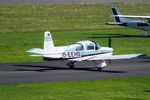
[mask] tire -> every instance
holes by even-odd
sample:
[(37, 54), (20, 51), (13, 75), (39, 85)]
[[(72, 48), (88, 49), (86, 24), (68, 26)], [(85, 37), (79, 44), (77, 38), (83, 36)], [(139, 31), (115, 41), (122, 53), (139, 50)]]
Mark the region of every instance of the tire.
[(104, 68), (97, 68), (98, 71), (100, 71)]
[(73, 65), (68, 67), (71, 69), (74, 69), (74, 66)]
[(68, 61), (67, 66), (69, 66), (70, 69), (74, 69), (76, 62), (72, 61), (70, 62), (69, 63)]

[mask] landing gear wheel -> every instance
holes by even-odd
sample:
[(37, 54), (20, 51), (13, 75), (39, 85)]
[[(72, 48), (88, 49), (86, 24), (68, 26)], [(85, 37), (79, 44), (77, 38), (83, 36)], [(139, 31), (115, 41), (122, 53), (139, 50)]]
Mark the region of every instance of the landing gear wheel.
[(106, 62), (104, 60), (100, 62), (98, 61), (97, 61), (95, 66), (98, 70), (99, 71), (100, 71), (107, 66)]
[(97, 68), (98, 71), (100, 71), (104, 68)]
[(68, 65), (70, 69), (74, 69), (74, 68), (76, 64), (76, 62), (75, 61), (71, 61), (67, 63), (67, 67)]
[(68, 67), (71, 69), (74, 69), (74, 66), (72, 65)]

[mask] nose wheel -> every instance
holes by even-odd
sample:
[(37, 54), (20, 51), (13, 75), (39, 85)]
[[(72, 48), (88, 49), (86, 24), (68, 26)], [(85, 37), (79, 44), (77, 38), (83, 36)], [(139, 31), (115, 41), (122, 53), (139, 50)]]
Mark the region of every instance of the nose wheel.
[(67, 63), (67, 67), (68, 65), (70, 69), (74, 69), (75, 65), (76, 65), (76, 61), (71, 61)]

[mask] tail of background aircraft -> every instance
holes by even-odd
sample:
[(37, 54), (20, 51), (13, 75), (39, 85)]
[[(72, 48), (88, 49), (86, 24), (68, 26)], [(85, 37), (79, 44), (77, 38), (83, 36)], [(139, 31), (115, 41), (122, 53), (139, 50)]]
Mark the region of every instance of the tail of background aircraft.
[(129, 21), (129, 19), (120, 17), (116, 15), (121, 15), (121, 14), (118, 8), (116, 7), (112, 7), (112, 12), (114, 16), (112, 17), (114, 17), (114, 21), (116, 21), (118, 23), (123, 23)]
[(50, 32), (48, 31), (47, 30), (44, 34), (44, 53), (47, 54), (56, 50), (53, 49), (55, 48), (54, 45), (52, 37)]

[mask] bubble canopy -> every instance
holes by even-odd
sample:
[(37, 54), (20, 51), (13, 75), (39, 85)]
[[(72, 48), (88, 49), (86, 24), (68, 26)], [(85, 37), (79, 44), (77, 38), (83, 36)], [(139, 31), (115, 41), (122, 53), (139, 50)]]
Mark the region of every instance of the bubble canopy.
[(92, 50), (96, 50), (100, 49), (100, 45), (97, 43), (96, 42), (87, 40), (88, 41), (83, 41), (77, 42), (71, 45), (67, 48), (67, 51), (79, 51)]

